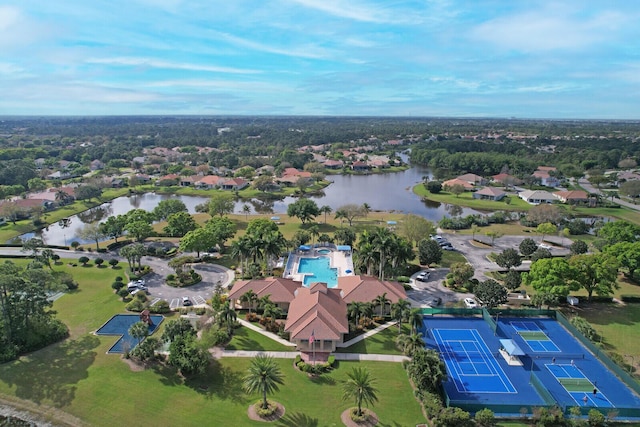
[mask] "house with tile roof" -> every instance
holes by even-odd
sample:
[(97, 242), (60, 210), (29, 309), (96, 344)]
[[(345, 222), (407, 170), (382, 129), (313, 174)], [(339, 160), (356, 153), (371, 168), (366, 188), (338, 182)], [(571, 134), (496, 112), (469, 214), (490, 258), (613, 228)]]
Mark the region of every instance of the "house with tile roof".
[(587, 203), (589, 200), (589, 195), (585, 191), (581, 190), (573, 190), (571, 191), (558, 191), (553, 193), (553, 196), (557, 198), (560, 202), (570, 204), (574, 204)]
[(559, 186), (559, 179), (549, 173), (554, 172), (558, 169), (554, 168), (556, 167), (538, 166), (537, 170), (533, 172), (532, 176), (540, 181), (541, 185), (548, 187), (555, 187)]
[(491, 181), (495, 183), (501, 184), (508, 188), (510, 186), (517, 185), (522, 185), (523, 181), (516, 177), (512, 175), (505, 173), (501, 173), (491, 177)]
[(224, 190), (229, 190), (238, 191), (243, 189), (249, 185), (249, 182), (242, 178), (231, 178), (225, 180), (221, 182), (220, 187)]
[(460, 180), (465, 181), (472, 185), (485, 185), (488, 181), (483, 177), (472, 173), (468, 173), (458, 176), (456, 179)]
[(525, 201), (530, 204), (535, 205), (547, 203), (549, 204), (554, 202), (556, 199), (552, 194), (546, 191), (542, 190), (527, 190), (519, 193), (518, 196)]
[(472, 197), (475, 199), (487, 200), (498, 201), (502, 200), (506, 196), (506, 192), (498, 188), (494, 187), (487, 186), (473, 193)]
[(349, 332), (347, 316), (347, 304), (341, 295), (341, 290), (337, 288), (328, 288), (325, 283), (314, 283), (309, 288), (301, 287), (297, 290), (296, 295), (290, 306), (284, 330), (290, 334), (290, 341), (296, 344), (296, 349), (304, 354), (314, 353), (318, 360), (326, 360), (327, 355), (336, 350), (336, 345), (343, 342), (343, 336)]
[(459, 178), (453, 178), (455, 179), (448, 180), (443, 182), (442, 185), (444, 190), (450, 189), (456, 185), (458, 185), (462, 186), (465, 190), (470, 191), (474, 189), (474, 185), (466, 181), (458, 179)]
[(217, 187), (221, 181), (222, 177), (215, 175), (207, 175), (202, 177), (198, 180), (195, 183), (196, 188), (203, 189), (213, 189)]
[(239, 280), (235, 282), (227, 298), (231, 299), (235, 307), (245, 309), (249, 308), (247, 304), (240, 301), (240, 297), (250, 290), (257, 294), (259, 298), (269, 295), (271, 301), (286, 313), (289, 311), (290, 302), (295, 298), (295, 293), (301, 286), (300, 282), (296, 282), (291, 279), (279, 277), (268, 277), (263, 279)]
[[(400, 300), (407, 298), (406, 292), (401, 284), (397, 282), (385, 281), (380, 280), (376, 277), (363, 275), (350, 275), (338, 277), (338, 282), (337, 287), (342, 290), (342, 297), (347, 304), (353, 302), (370, 302), (379, 296), (385, 294), (391, 304), (396, 303)], [(389, 304), (384, 311), (388, 313)]]

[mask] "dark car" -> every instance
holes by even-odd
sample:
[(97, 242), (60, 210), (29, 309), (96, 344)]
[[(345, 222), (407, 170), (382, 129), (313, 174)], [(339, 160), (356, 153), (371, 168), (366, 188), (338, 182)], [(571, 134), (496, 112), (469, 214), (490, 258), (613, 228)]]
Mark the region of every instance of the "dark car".
[(439, 297), (433, 297), (428, 303), (429, 306), (434, 307), (438, 306), (442, 303), (442, 299)]

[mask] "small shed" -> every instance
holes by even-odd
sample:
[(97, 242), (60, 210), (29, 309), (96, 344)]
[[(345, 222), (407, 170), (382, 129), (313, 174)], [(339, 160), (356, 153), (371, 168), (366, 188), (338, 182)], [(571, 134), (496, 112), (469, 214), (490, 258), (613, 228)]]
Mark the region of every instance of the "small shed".
[(500, 353), (509, 365), (522, 366), (522, 362), (520, 361), (519, 356), (527, 355), (518, 345), (514, 340), (510, 339), (500, 339), (501, 348), (500, 349)]

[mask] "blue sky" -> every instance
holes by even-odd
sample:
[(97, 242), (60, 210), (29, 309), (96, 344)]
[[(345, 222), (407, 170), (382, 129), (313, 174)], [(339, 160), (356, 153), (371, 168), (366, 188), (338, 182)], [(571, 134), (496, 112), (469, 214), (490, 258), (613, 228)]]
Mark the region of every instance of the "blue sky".
[(629, 0), (539, 0), (81, 0), (0, 0), (0, 115), (244, 114), (249, 115), (486, 116), (492, 117), (640, 119), (640, 2)]

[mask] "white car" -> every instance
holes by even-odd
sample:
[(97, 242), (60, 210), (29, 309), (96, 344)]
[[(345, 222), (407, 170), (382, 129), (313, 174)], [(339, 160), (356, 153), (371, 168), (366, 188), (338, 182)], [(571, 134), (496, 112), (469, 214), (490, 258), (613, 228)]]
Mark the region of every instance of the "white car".
[(551, 250), (552, 248), (551, 246), (547, 244), (542, 243), (538, 245), (539, 248), (544, 249)]
[(430, 276), (430, 272), (428, 271), (423, 271), (417, 275), (415, 279), (415, 280), (423, 282), (429, 281), (428, 280)]
[(464, 301), (466, 307), (469, 308), (477, 308), (478, 306), (477, 302), (472, 298), (465, 298)]

